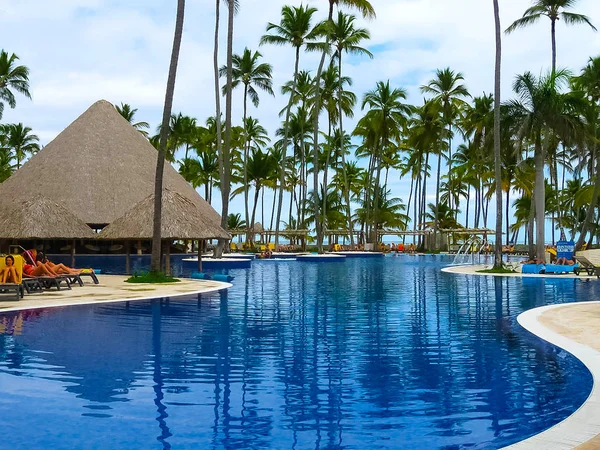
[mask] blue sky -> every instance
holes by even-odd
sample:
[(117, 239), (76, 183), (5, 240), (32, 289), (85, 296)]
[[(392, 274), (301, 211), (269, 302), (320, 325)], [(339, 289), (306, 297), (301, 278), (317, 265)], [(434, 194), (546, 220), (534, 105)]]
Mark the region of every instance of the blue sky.
[[(138, 108), (138, 119), (148, 121), (154, 128), (160, 120), (172, 40), (176, 1), (152, 0), (23, 0), (0, 0), (0, 27), (3, 31), (3, 48), (18, 55), (31, 71), (32, 102), (21, 97), (15, 110), (6, 109), (2, 122), (22, 122), (32, 128), (46, 144), (96, 100), (105, 99), (116, 104), (123, 102)], [(360, 97), (380, 80), (390, 79), (392, 85), (405, 88), (409, 93), (409, 102), (417, 104), (423, 100), (418, 87), (431, 79), (436, 69), (448, 66), (464, 74), (466, 85), (474, 95), (493, 91), (494, 37), (492, 0), (371, 0), (379, 16), (372, 22), (359, 22), (371, 31), (372, 39), (366, 46), (375, 54), (375, 59), (361, 58), (346, 59), (345, 74), (353, 78), (355, 91)], [(212, 65), (212, 44), (214, 25), (214, 2), (188, 0), (182, 48), (173, 111), (196, 117), (202, 122), (214, 112)], [(538, 75), (550, 66), (550, 27), (547, 19), (537, 25), (503, 38), (503, 98), (510, 98), (513, 75), (529, 70)], [(245, 46), (255, 49), (268, 21), (279, 22), (281, 6), (300, 2), (277, 0), (240, 0), (241, 6), (236, 22), (234, 51), (241, 52)], [(558, 65), (577, 71), (600, 49), (600, 35), (585, 27), (567, 27), (561, 22), (557, 26)], [(289, 48), (260, 47), (265, 59), (274, 65), (274, 84), (278, 87), (292, 77), (293, 51)], [(279, 124), (278, 113), (287, 101), (280, 95), (272, 98), (262, 94), (260, 108), (250, 107), (249, 114), (259, 119), (272, 134)], [(528, 0), (500, 0), (502, 25), (504, 29), (530, 5)], [(600, 3), (596, 0), (579, 0), (575, 11), (589, 15), (596, 25), (600, 27)], [(395, 196), (408, 200), (409, 183), (390, 173), (390, 185)], [(302, 54), (301, 68), (315, 71), (317, 55)], [(240, 90), (235, 97), (234, 118), (242, 115)], [(322, 18), (326, 13), (324, 0), (304, 2), (320, 8)], [(242, 212), (241, 202), (235, 199), (232, 208)], [(346, 126), (351, 127), (355, 120), (348, 120)], [(223, 16), (222, 29), (226, 26)]]

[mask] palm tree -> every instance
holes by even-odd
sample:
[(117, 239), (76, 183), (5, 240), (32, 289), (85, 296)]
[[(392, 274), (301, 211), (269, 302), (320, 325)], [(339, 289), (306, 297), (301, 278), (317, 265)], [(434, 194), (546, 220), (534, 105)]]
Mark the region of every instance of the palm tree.
[[(233, 55), (232, 60), (233, 65), (232, 72), (233, 81), (230, 88), (234, 89), (241, 84), (244, 88), (243, 105), (243, 124), (247, 123), (247, 104), (248, 96), (256, 108), (259, 104), (259, 96), (255, 86), (273, 96), (274, 94), (272, 87), (272, 65), (258, 62), (262, 56), (258, 51), (252, 52), (246, 47), (242, 55)], [(246, 139), (248, 145), (244, 146), (243, 156), (244, 176), (244, 185), (248, 186), (248, 178), (246, 166), (248, 160), (250, 139)], [(248, 190), (244, 191), (245, 205), (245, 221), (249, 222), (248, 199)], [(227, 67), (225, 66), (220, 69), (220, 76), (227, 76)], [(223, 92), (225, 95), (228, 85), (223, 86)]]
[[(219, 171), (220, 175), (219, 179), (221, 190), (229, 180), (225, 175), (230, 173), (229, 159), (225, 157), (222, 138), (222, 119), (220, 98), (219, 65), (218, 56), (219, 58), (219, 38), (220, 16), (220, 8), (221, 0), (215, 0), (215, 25), (213, 49), (213, 68), (214, 84), (215, 106), (215, 138)], [(228, 196), (222, 196), (222, 210), (228, 200)], [(219, 253), (219, 248), (216, 252)], [(228, 209), (228, 207), (223, 209)]]
[(502, 201), (501, 144), (501, 127), (500, 116), (501, 94), (501, 30), (498, 0), (493, 0), (495, 24), (496, 49), (495, 66), (494, 108), (494, 147), (496, 194), (496, 216), (495, 257), (494, 268), (502, 268), (502, 250), (501, 246), (502, 238)]
[[(227, 229), (227, 220), (229, 208), (229, 202), (231, 186), (231, 173), (230, 162), (232, 147), (232, 89), (226, 87), (225, 118), (225, 129), (224, 138), (219, 156), (220, 179), (222, 207), (221, 216), (221, 224), (222, 228)], [(226, 0), (228, 7), (227, 50), (226, 75), (226, 86), (232, 86), (233, 80), (233, 43), (234, 17), (239, 7), (238, 0)], [(215, 256), (220, 258), (225, 244), (225, 240), (219, 240), (219, 243), (215, 249)], [(218, 76), (217, 46), (215, 43), (215, 77)], [(215, 81), (215, 94), (217, 104), (219, 104), (218, 91), (218, 85)], [(217, 106), (217, 115), (220, 119), (220, 106)], [(218, 31), (216, 29), (215, 40), (218, 40)], [(220, 139), (217, 139), (218, 145), (222, 144)], [(217, 122), (218, 131), (219, 129), (218, 120)]]
[(151, 270), (154, 272), (160, 272), (161, 268), (162, 252), (161, 231), (162, 201), (164, 164), (169, 130), (168, 126), (171, 115), (178, 60), (182, 37), (185, 5), (185, 0), (178, 0), (177, 7), (175, 31), (167, 84), (160, 136), (160, 141), (157, 160), (154, 196), (154, 215), (151, 263)]
[[(370, 39), (370, 34), (366, 28), (354, 28), (355, 16), (345, 14), (339, 10), (337, 21), (331, 23), (328, 38), (335, 49), (334, 58), (337, 58), (338, 64), (338, 77), (339, 81), (338, 90), (339, 126), (340, 134), (343, 135), (343, 117), (344, 115), (342, 97), (343, 93), (342, 82), (343, 84), (342, 69), (342, 57), (344, 52), (354, 55), (365, 55), (373, 59), (373, 54), (359, 45), (361, 41)], [(346, 166), (345, 155), (345, 148), (342, 148), (341, 153), (342, 172), (344, 176), (344, 186), (343, 190), (346, 206), (346, 213), (348, 229), (350, 230), (350, 239), (351, 247), (354, 248), (354, 239), (351, 213), (349, 188), (345, 171)]]
[[(425, 102), (423, 106), (417, 110), (417, 114), (409, 121), (409, 130), (408, 143), (409, 147), (416, 150), (420, 160), (425, 155), (424, 167), (427, 168), (430, 154), (434, 154), (438, 155), (438, 159), (436, 183), (436, 204), (439, 205), (439, 200), (441, 173), (441, 162), (448, 144), (447, 138), (450, 131), (446, 126), (446, 122), (443, 118), (443, 103), (436, 100), (430, 100)], [(424, 179), (421, 180), (420, 216), (424, 216), (425, 212), (426, 184), (427, 172), (424, 172)], [(437, 213), (434, 217), (438, 217)]]
[(145, 130), (150, 128), (149, 124), (143, 121), (139, 122), (134, 122), (134, 116), (138, 110), (137, 108), (133, 108), (128, 104), (122, 102), (120, 106), (115, 105), (116, 110), (118, 111), (120, 115), (124, 118), (145, 137), (148, 137), (148, 132)]
[(6, 51), (2, 50), (0, 53), (0, 119), (2, 118), (4, 107), (4, 102), (8, 103), (9, 106), (14, 109), (16, 106), (16, 100), (14, 94), (11, 90), (12, 89), (30, 99), (31, 95), (29, 91), (29, 69), (25, 66), (16, 66), (16, 61), (20, 60), (16, 54), (9, 55)]
[[(444, 69), (436, 71), (436, 78), (432, 79), (428, 84), (421, 87), (421, 92), (433, 95), (435, 100), (441, 103), (443, 117), (448, 129), (447, 140), (448, 138), (448, 149), (449, 174), (452, 170), (452, 128), (455, 118), (459, 115), (460, 111), (466, 104), (463, 98), (471, 97), (466, 87), (459, 83), (465, 79), (461, 72), (456, 73), (449, 68)], [(436, 193), (436, 204), (439, 204), (439, 181)], [(437, 226), (434, 226), (434, 231), (437, 231)], [(443, 156), (439, 154), (439, 159)]]
[(30, 127), (26, 127), (21, 123), (17, 124), (8, 124), (4, 126), (4, 132), (6, 136), (5, 148), (7, 148), (9, 152), (13, 154), (16, 161), (16, 166), (17, 170), (21, 167), (21, 163), (28, 155), (32, 155), (36, 153), (40, 150), (38, 135), (31, 134), (32, 130)]
[(590, 108), (591, 126), (590, 134), (592, 137), (593, 142), (590, 146), (593, 150), (592, 154), (594, 154), (596, 158), (595, 176), (593, 193), (587, 209), (586, 216), (576, 247), (580, 249), (586, 239), (588, 233), (592, 226), (594, 217), (594, 213), (600, 194), (600, 156), (597, 151), (597, 135), (600, 128), (598, 125), (598, 118), (600, 106), (600, 57), (590, 58), (587, 65), (582, 69), (581, 74), (573, 79), (574, 87), (587, 95), (591, 104)]
[[(254, 185), (254, 200), (249, 228), (253, 229), (255, 222), (256, 210), (262, 189), (264, 188), (266, 182), (270, 179), (277, 169), (277, 163), (271, 152), (264, 152), (259, 148), (253, 148), (247, 163), (248, 178), (249, 182)], [(237, 195), (247, 187), (243, 186), (233, 191), (232, 196)], [(249, 233), (250, 238), (249, 243), (252, 242), (253, 233)]]
[[(333, 11), (335, 4), (339, 7), (343, 6), (358, 10), (364, 18), (371, 19), (375, 17), (375, 11), (369, 0), (328, 0), (329, 9), (326, 23), (332, 24), (333, 20)], [(318, 183), (318, 163), (319, 145), (318, 141), (319, 125), (319, 113), (313, 115), (313, 163), (315, 172), (314, 181), (314, 191), (318, 192), (319, 188)], [(315, 79), (315, 111), (320, 111), (321, 94), (319, 85), (324, 66), (325, 59), (329, 51), (329, 45), (322, 46), (322, 53)], [(315, 215), (317, 235), (319, 238), (319, 216), (318, 211), (315, 211)], [(322, 242), (320, 245), (317, 238), (318, 251), (322, 253)], [(326, 44), (330, 44), (328, 38)]]
[[(312, 20), (317, 8), (305, 6), (291, 7), (286, 5), (282, 7), (280, 24), (268, 23), (266, 30), (268, 34), (262, 35), (260, 45), (269, 44), (281, 46), (291, 45), (295, 50), (295, 62), (292, 86), (290, 90), (290, 98), (287, 106), (284, 125), (283, 157), (285, 161), (289, 137), (288, 130), (291, 110), (295, 97), (295, 93), (298, 80), (300, 51), (305, 44), (308, 50), (313, 50), (318, 47), (312, 42), (322, 34), (322, 26), (312, 27)], [(280, 188), (278, 200), (277, 217), (275, 224), (275, 246), (279, 246), (279, 231), (283, 201), (285, 171), (280, 167)]]
[(512, 33), (518, 29), (527, 27), (535, 23), (544, 16), (548, 17), (551, 22), (552, 65), (552, 72), (556, 71), (556, 22), (561, 19), (568, 25), (588, 24), (595, 32), (596, 29), (587, 16), (564, 11), (573, 7), (577, 2), (577, 0), (536, 0), (533, 5), (525, 11), (522, 17), (514, 22), (507, 28), (506, 33)]
[[(374, 188), (373, 209), (373, 217), (377, 217), (377, 209), (379, 202), (380, 188), (380, 179), (382, 167), (383, 156), (390, 146), (392, 141), (407, 124), (408, 118), (413, 111), (411, 106), (402, 102), (407, 97), (406, 90), (399, 88), (391, 89), (389, 80), (385, 82), (378, 82), (375, 89), (367, 92), (363, 98), (362, 109), (368, 106), (369, 110), (363, 119), (359, 122), (359, 126), (366, 125), (376, 136), (373, 165), (370, 169), (371, 174), (375, 173), (375, 180), (370, 176), (368, 182)], [(372, 243), (377, 242), (378, 224), (374, 221)]]
[(246, 222), (241, 218), (241, 214), (237, 213), (238, 214), (229, 214), (228, 221), (228, 229), (231, 230), (241, 229), (246, 228)]
[(533, 142), (534, 148), (535, 170), (535, 183), (534, 200), (536, 231), (536, 258), (544, 259), (545, 217), (545, 199), (544, 168), (546, 153), (546, 147), (541, 143), (545, 133), (550, 132), (565, 136), (572, 134), (574, 129), (580, 127), (579, 117), (576, 112), (580, 106), (580, 99), (570, 93), (562, 94), (559, 90), (568, 82), (570, 75), (566, 70), (559, 70), (537, 80), (530, 72), (517, 76), (512, 88), (519, 98), (508, 102), (507, 107), (509, 114), (519, 126), (518, 133), (520, 138)]

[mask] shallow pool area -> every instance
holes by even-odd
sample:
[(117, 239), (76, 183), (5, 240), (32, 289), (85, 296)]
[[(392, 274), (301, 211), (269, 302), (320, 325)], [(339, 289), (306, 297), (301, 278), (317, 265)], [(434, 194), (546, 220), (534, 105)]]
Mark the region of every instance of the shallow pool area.
[(410, 448), (417, 449), (498, 448), (524, 439), (559, 422), (578, 408), (590, 392), (592, 380), (588, 370), (570, 354), (545, 343), (522, 329), (515, 320), (520, 312), (542, 305), (600, 299), (600, 282), (570, 279), (506, 278), (446, 274), (440, 271), (453, 257), (390, 255), (380, 258), (349, 258), (342, 263), (282, 261), (253, 261), (251, 269), (232, 269), (233, 287), (225, 292), (193, 297), (19, 312), (0, 316), (0, 413), (9, 448), (95, 449), (99, 448), (190, 449), (202, 448), (221, 449), (281, 448), (308, 449)]

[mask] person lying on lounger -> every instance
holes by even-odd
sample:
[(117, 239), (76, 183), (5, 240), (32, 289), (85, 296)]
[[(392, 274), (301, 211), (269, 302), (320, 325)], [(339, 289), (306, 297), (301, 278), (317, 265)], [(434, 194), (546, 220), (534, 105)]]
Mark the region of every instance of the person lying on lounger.
[(535, 258), (532, 259), (527, 261), (522, 261), (521, 264), (534, 264), (538, 265), (541, 264), (545, 264), (545, 261), (541, 259)]
[(556, 265), (566, 265), (571, 266), (576, 264), (573, 258), (569, 259), (565, 257), (559, 257), (561, 258), (557, 258), (555, 262)]
[(47, 259), (47, 258), (43, 252), (39, 252), (36, 258), (37, 262), (41, 263), (41, 264), (45, 265), (48, 270), (56, 275), (60, 275), (64, 274), (69, 275), (79, 275), (81, 272), (81, 270), (71, 268), (61, 263), (56, 264)]
[(9, 255), (5, 257), (5, 262), (6, 266), (2, 270), (0, 278), (0, 283), (4, 284), (7, 283), (11, 283), (20, 284), (21, 280), (15, 266), (15, 261), (13, 256)]

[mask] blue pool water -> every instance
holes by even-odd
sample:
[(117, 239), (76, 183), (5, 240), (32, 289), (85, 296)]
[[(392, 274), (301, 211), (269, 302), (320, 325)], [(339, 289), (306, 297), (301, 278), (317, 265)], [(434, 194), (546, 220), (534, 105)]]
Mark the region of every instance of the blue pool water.
[(600, 298), (600, 283), (569, 279), (525, 279), (459, 276), (439, 272), (450, 258), (427, 256), (389, 256), (377, 259), (350, 259), (341, 264), (256, 261), (250, 269), (233, 270), (234, 287), (227, 292), (197, 297), (31, 311), (0, 316), (0, 422), (3, 432), (0, 448), (21, 449), (380, 449), (385, 448), (428, 449), (497, 448), (523, 439), (556, 424), (580, 406), (591, 390), (591, 375), (574, 357), (531, 336), (515, 322), (519, 312), (541, 305)]

